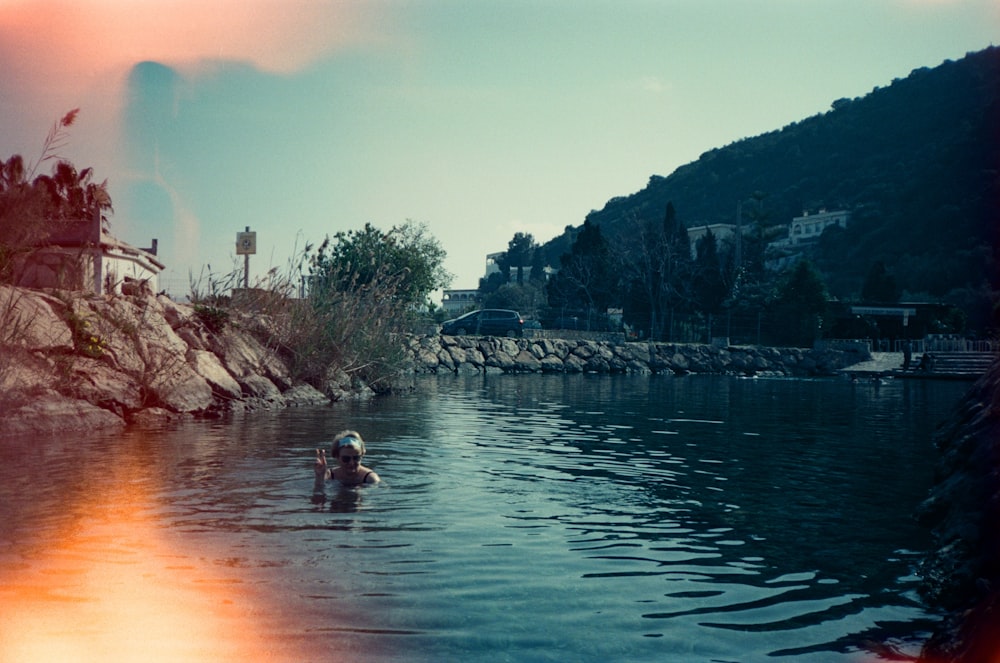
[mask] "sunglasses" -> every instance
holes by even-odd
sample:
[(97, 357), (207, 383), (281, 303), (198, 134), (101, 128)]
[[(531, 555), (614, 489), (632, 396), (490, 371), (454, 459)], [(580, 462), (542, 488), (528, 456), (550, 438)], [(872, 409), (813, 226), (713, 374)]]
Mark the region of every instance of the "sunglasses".
[(352, 462), (360, 462), (360, 455), (345, 455), (340, 457), (340, 462), (346, 464)]

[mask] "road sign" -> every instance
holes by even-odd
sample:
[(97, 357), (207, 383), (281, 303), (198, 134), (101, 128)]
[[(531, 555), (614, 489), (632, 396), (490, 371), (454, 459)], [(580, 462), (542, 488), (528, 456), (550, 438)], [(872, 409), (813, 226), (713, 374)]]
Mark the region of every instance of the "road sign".
[(252, 255), (256, 253), (256, 232), (237, 232), (236, 253), (238, 255)]

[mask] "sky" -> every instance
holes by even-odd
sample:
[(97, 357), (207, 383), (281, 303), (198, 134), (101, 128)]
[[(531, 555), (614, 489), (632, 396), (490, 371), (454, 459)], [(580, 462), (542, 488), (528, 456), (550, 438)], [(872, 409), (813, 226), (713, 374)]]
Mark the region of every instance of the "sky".
[(424, 223), (446, 252), (452, 288), (475, 288), (485, 271), (486, 254), (505, 250), (514, 233), (525, 232), (543, 244), (611, 199), (641, 190), (652, 175), (666, 176), (704, 152), (827, 111), (835, 99), (860, 97), (921, 67), (932, 67), (993, 45), (1000, 34), (1000, 1), (986, 0), (0, 0), (0, 160), (17, 153), (39, 168), (43, 142), (53, 123), (74, 107), (81, 110), (59, 155), (107, 180), (113, 202), (112, 235), (143, 248), (155, 237), (166, 269), (159, 285), (177, 297), (187, 295), (192, 275), (202, 289), (244, 266), (235, 253), (236, 234), (248, 227), (257, 234), (257, 254), (250, 258), (251, 280), (272, 268), (289, 269), (306, 245), (370, 223), (384, 231), (409, 221)]

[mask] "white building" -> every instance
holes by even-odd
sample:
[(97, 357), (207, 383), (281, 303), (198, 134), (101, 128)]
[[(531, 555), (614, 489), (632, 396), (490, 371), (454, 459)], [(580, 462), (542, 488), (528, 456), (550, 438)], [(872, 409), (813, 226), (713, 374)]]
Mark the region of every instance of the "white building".
[(768, 243), (768, 256), (764, 265), (769, 269), (780, 271), (795, 263), (805, 255), (803, 251), (804, 247), (817, 241), (826, 229), (832, 226), (846, 228), (850, 218), (850, 213), (845, 210), (828, 211), (822, 208), (819, 212), (811, 214), (806, 210), (802, 216), (794, 217), (789, 225), (787, 237)]
[(59, 288), (88, 291), (97, 294), (121, 294), (123, 290), (136, 293), (140, 289), (155, 293), (159, 290), (158, 279), (165, 266), (156, 257), (157, 241), (148, 249), (136, 248), (105, 233), (102, 228), (100, 213), (96, 212), (93, 218), (70, 224), (53, 234), (29, 254), (17, 262), (15, 282), (20, 286), (34, 288)]
[(469, 310), (473, 309), (477, 306), (479, 293), (478, 289), (451, 289), (443, 291), (442, 304), (442, 309), (451, 314), (459, 314)]
[(804, 212), (802, 216), (794, 217), (790, 225), (787, 238), (773, 242), (772, 246), (779, 248), (798, 245), (817, 241), (822, 234), (827, 228), (835, 225), (846, 229), (851, 214), (845, 210), (828, 211), (821, 209), (818, 213), (812, 214)]

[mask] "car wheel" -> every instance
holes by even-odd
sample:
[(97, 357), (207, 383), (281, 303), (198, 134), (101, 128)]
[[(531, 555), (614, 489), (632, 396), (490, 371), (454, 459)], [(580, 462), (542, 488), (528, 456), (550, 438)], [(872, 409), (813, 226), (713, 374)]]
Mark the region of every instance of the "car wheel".
[(459, 335), (462, 336), (467, 335), (467, 331), (464, 327), (460, 327), (456, 329), (455, 334), (455, 335)]
[(506, 331), (506, 336), (510, 338), (514, 338), (518, 336), (519, 335), (517, 331), (518, 330), (510, 329)]

